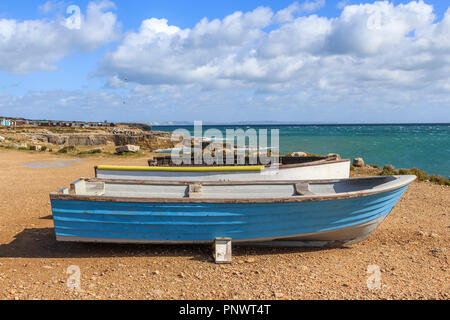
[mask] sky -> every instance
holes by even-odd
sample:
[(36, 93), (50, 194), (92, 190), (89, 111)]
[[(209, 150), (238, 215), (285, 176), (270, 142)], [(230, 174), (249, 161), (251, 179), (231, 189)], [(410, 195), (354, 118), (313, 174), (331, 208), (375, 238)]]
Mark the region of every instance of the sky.
[(21, 117), (32, 119), (73, 120), (128, 122), (206, 121), (215, 122), (276, 121), (294, 123), (365, 123), (450, 122), (450, 4), (448, 0), (406, 1), (319, 0), (295, 1), (234, 1), (176, 1), (104, 0), (56, 1), (2, 0), (0, 4), (0, 116)]

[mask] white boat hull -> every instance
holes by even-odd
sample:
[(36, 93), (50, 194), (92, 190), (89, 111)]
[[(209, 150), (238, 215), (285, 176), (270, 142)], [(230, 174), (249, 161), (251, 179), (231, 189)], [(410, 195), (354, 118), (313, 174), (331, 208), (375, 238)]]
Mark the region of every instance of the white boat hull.
[(119, 170), (114, 170), (96, 169), (96, 177), (103, 179), (136, 180), (150, 180), (203, 181), (260, 181), (283, 180), (305, 180), (344, 179), (349, 178), (350, 166), (350, 161), (339, 161), (337, 162), (327, 162), (314, 165), (310, 165), (290, 167), (281, 167), (277, 169), (264, 168), (263, 170), (235, 171), (168, 171), (134, 170), (128, 170), (124, 167)]

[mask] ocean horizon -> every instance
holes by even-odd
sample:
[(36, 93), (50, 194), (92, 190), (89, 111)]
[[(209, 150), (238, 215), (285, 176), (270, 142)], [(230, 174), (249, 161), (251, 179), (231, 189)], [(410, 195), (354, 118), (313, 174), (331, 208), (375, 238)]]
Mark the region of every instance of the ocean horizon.
[[(431, 123), (361, 124), (264, 124), (246, 123), (248, 124), (203, 124), (203, 131), (213, 128), (219, 129), (225, 135), (226, 129), (267, 129), (270, 134), (270, 129), (278, 129), (280, 140), (280, 153), (284, 154), (292, 152), (301, 151), (316, 154), (338, 153), (344, 158), (362, 157), (366, 164), (375, 164), (381, 167), (388, 164), (393, 165), (396, 169), (405, 168), (418, 168), (430, 174), (436, 174), (446, 177), (450, 177), (450, 123)], [(154, 130), (170, 132), (180, 128), (188, 130), (193, 136), (194, 130), (193, 125), (153, 125)]]
[[(288, 122), (268, 121), (260, 121), (251, 122), (253, 121), (235, 122), (218, 122), (202, 121), (203, 126), (268, 126), (266, 125), (273, 126), (385, 126), (394, 125), (415, 126), (438, 125), (450, 125), (450, 122), (420, 122), (394, 123), (366, 123), (362, 122), (342, 123), (330, 123), (326, 122), (320, 123), (321, 122), (313, 123), (292, 123)], [(194, 126), (194, 121), (185, 121), (153, 122), (147, 122), (150, 126), (157, 127), (183, 127)], [(133, 123), (139, 123), (139, 121), (134, 121)]]

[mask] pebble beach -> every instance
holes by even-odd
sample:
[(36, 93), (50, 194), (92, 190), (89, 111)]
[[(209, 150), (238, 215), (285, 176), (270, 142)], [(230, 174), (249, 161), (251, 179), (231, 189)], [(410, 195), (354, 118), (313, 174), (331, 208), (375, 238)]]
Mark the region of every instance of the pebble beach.
[[(130, 245), (59, 243), (55, 241), (49, 194), (82, 177), (93, 177), (95, 164), (146, 165), (147, 158), (124, 158), (101, 156), (91, 156), (79, 159), (64, 155), (0, 149), (0, 299), (16, 300), (31, 299), (149, 299), (153, 300), (172, 299), (278, 299), (282, 300), (315, 299), (439, 299), (446, 300), (450, 298), (449, 256), (450, 214), (450, 187), (427, 182), (414, 182), (378, 229), (366, 240), (359, 244), (333, 249), (233, 247), (233, 263), (229, 265), (218, 265), (213, 262), (211, 246), (201, 245), (174, 246), (162, 245)], [(67, 288), (68, 270), (72, 265), (79, 268), (81, 277), (80, 291)], [(376, 266), (380, 273), (380, 286), (376, 288), (367, 285), (371, 275), (369, 266)], [(376, 170), (365, 167), (352, 172), (352, 176), (367, 176), (376, 174)], [(42, 163), (62, 163), (66, 165), (46, 168)]]

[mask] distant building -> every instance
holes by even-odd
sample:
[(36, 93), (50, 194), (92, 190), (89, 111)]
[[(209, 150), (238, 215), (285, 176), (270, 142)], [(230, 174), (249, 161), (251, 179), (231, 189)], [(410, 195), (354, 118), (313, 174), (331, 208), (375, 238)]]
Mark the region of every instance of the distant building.
[(22, 119), (0, 118), (0, 126), (23, 126), (28, 125), (28, 126), (51, 127), (74, 127), (79, 128), (100, 127), (115, 127), (115, 123), (101, 122), (90, 122), (68, 121), (46, 120), (30, 120)]
[(38, 124), (38, 122), (33, 120), (25, 120), (26, 124), (29, 126), (37, 126)]

